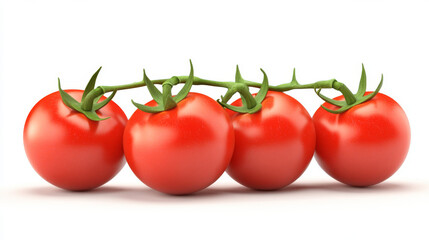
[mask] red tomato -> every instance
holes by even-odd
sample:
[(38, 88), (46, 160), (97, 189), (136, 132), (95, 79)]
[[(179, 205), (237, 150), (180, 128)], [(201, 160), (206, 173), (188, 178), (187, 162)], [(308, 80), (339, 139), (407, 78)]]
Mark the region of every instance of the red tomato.
[[(135, 112), (127, 123), (124, 134), (124, 151), (128, 164), (137, 177), (144, 183), (155, 190), (169, 194), (189, 194), (206, 188), (218, 179), (226, 169), (230, 161), (234, 144), (234, 133), (228, 116), (220, 105), (209, 97), (198, 93), (189, 93), (187, 97), (178, 103), (176, 107), (170, 110), (153, 114), (137, 110)], [(156, 106), (156, 101), (151, 101), (145, 105)]]
[[(370, 186), (381, 182), (387, 179), (397, 171), (403, 162), (408, 152), (410, 141), (410, 128), (408, 120), (404, 111), (394, 100), (384, 94), (378, 93), (373, 99), (358, 105), (343, 113), (339, 114), (332, 114), (321, 108), (317, 110), (313, 117), (315, 126), (317, 139), (316, 150), (316, 159), (320, 166), (331, 176), (339, 181), (352, 186)], [(328, 103), (324, 103), (325, 107), (335, 110), (339, 108)], [(334, 99), (337, 100), (344, 100), (343, 95)]]
[[(283, 93), (279, 92), (269, 91), (266, 97), (262, 102), (262, 106), (261, 110), (253, 114), (241, 114), (237, 113), (232, 116), (233, 125), (235, 132), (235, 147), (233, 156), (227, 172), (234, 180), (247, 187), (259, 190), (273, 190), (282, 188), (292, 183), (305, 171), (311, 160), (314, 152), (315, 144), (315, 132), (311, 117), (303, 106), (295, 99)], [(241, 106), (241, 99), (240, 98), (231, 105)]]
[[(27, 118), (24, 129), (24, 145), (27, 156), (32, 166), (42, 178), (54, 185), (64, 189), (77, 191), (88, 190), (101, 186), (115, 176), (125, 164), (122, 147), (122, 138), (127, 119), (121, 108), (111, 101), (104, 107), (97, 112), (101, 118), (110, 117), (109, 119), (98, 122), (89, 120), (82, 114), (69, 108), (63, 103), (59, 92), (55, 92), (40, 100), (33, 108)], [(83, 91), (79, 90), (65, 90), (77, 100), (81, 99)], [(106, 98), (102, 96), (101, 101)]]

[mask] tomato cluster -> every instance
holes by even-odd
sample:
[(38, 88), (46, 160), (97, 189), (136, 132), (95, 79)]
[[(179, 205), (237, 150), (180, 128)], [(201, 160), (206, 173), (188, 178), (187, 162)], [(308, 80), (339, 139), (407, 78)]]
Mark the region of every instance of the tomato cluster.
[[(29, 113), (24, 129), (24, 147), (30, 163), (40, 176), (55, 186), (68, 190), (83, 191), (99, 187), (114, 177), (124, 165), (126, 161), (136, 176), (149, 187), (164, 193), (180, 195), (194, 193), (211, 185), (226, 171), (235, 181), (249, 188), (260, 190), (273, 190), (282, 188), (294, 182), (305, 171), (314, 154), (319, 165), (330, 175), (339, 181), (352, 186), (370, 186), (386, 180), (400, 167), (406, 156), (410, 142), (410, 127), (404, 111), (394, 100), (383, 94), (379, 93), (372, 99), (339, 114), (331, 113), (320, 107), (312, 117), (297, 100), (282, 92), (268, 91), (260, 110), (255, 113), (238, 113), (225, 109), (214, 100), (200, 93), (190, 93), (172, 109), (152, 114), (137, 109), (129, 120), (119, 106), (112, 101), (96, 112), (101, 117), (111, 117), (102, 121), (94, 121), (65, 105), (59, 92), (52, 93), (38, 102)], [(66, 90), (75, 99), (82, 98), (83, 90)], [(336, 110), (337, 106), (325, 103), (324, 108)], [(231, 105), (243, 106), (240, 98)], [(151, 101), (145, 105), (153, 107), (158, 103)], [(335, 100), (344, 100), (342, 96)]]

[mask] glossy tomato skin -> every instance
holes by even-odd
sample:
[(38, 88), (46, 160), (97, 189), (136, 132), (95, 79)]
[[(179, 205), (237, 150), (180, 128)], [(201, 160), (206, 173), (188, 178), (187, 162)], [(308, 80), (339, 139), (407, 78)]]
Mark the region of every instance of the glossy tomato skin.
[[(74, 191), (83, 191), (92, 189), (100, 186), (107, 182), (117, 174), (125, 164), (125, 160), (123, 156), (122, 142), (123, 132), (127, 121), (127, 117), (118, 105), (111, 101), (104, 107), (96, 112), (101, 118), (110, 117), (109, 119), (98, 122), (87, 119), (84, 115), (65, 106), (58, 91), (54, 92), (40, 100), (32, 109), (27, 118), (24, 128), (24, 145), (27, 156), (32, 166), (41, 177), (57, 187)], [(79, 90), (66, 90), (71, 96), (80, 101), (83, 91)], [(106, 98), (102, 96), (101, 101)]]
[[(247, 187), (258, 190), (274, 190), (282, 188), (292, 183), (305, 171), (311, 160), (314, 152), (315, 144), (315, 132), (311, 117), (303, 106), (295, 99), (283, 93), (279, 92), (269, 91), (266, 97), (263, 101), (261, 110), (256, 113), (250, 114), (242, 114), (236, 113), (232, 115), (233, 126), (235, 131), (235, 147), (233, 156), (227, 172), (231, 177), (239, 183)], [(240, 98), (231, 105), (241, 106), (241, 99)]]
[[(340, 114), (332, 114), (320, 108), (314, 113), (313, 120), (315, 125), (317, 140), (315, 157), (320, 166), (331, 176), (335, 179), (343, 183), (353, 186), (363, 187), (373, 185), (381, 182), (387, 179), (397, 171), (403, 162), (407, 154), (410, 143), (410, 126), (406, 115), (402, 108), (391, 98), (379, 92), (374, 98), (369, 101), (356, 106), (345, 112)], [(331, 109), (337, 109), (339, 108), (325, 102), (324, 106)], [(336, 100), (345, 100), (342, 96), (336, 98)]]
[[(124, 150), (127, 162), (132, 170), (139, 179), (148, 186), (158, 191), (169, 194), (179, 195), (190, 194), (206, 188), (218, 179), (226, 169), (230, 161), (234, 144), (234, 134), (231, 123), (227, 114), (219, 104), (207, 96), (197, 93), (189, 93), (187, 97), (178, 103), (176, 107), (170, 110), (153, 114), (144, 112), (140, 110), (136, 110), (127, 124), (124, 134)], [(145, 105), (156, 106), (156, 102), (152, 101)]]

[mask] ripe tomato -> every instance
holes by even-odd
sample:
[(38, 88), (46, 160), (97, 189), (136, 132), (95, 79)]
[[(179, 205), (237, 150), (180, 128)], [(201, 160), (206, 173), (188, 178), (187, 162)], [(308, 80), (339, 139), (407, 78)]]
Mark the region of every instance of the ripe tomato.
[[(55, 92), (40, 100), (33, 108), (27, 118), (24, 129), (24, 145), (27, 156), (32, 166), (42, 178), (54, 185), (63, 189), (76, 191), (89, 190), (101, 186), (115, 176), (125, 164), (122, 147), (122, 138), (127, 119), (121, 108), (111, 101), (97, 112), (100, 117), (110, 117), (109, 119), (98, 122), (89, 120), (82, 114), (69, 108), (63, 103), (59, 92)], [(83, 90), (66, 90), (74, 99), (81, 100)], [(103, 96), (100, 101), (107, 99)]]
[[(206, 188), (218, 179), (226, 169), (230, 161), (234, 144), (234, 133), (228, 116), (221, 106), (209, 97), (198, 93), (189, 93), (187, 97), (178, 103), (176, 107), (170, 110), (154, 114), (136, 110), (127, 123), (124, 134), (124, 150), (127, 162), (134, 173), (143, 183), (156, 190), (169, 194), (189, 194)], [(151, 101), (145, 105), (156, 106), (156, 101)]]
[[(320, 166), (331, 176), (337, 180), (346, 184), (354, 186), (370, 186), (381, 182), (387, 179), (397, 171), (403, 162), (408, 152), (410, 141), (410, 128), (408, 120), (404, 111), (394, 100), (384, 94), (378, 93), (373, 99), (358, 105), (343, 113), (339, 114), (330, 113), (320, 107), (314, 114), (313, 119), (315, 126), (317, 139), (316, 150), (316, 159)], [(328, 103), (324, 103), (325, 107), (334, 110), (339, 108)], [(334, 99), (337, 100), (344, 100), (343, 95)]]
[[(260, 190), (273, 190), (282, 188), (292, 183), (305, 171), (311, 160), (314, 152), (315, 144), (315, 132), (311, 117), (303, 106), (295, 99), (283, 93), (279, 92), (269, 91), (266, 97), (262, 102), (262, 107), (260, 111), (252, 114), (241, 114), (237, 113), (232, 116), (233, 125), (235, 132), (235, 147), (233, 156), (227, 172), (234, 180), (247, 187)], [(239, 99), (231, 105), (242, 106), (241, 99)]]

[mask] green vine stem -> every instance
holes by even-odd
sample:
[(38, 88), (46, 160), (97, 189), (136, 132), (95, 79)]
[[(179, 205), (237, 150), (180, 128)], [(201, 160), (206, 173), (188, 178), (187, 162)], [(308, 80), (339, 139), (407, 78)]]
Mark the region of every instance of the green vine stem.
[[(297, 82), (294, 68), (291, 82), (278, 85), (270, 86), (268, 83), (268, 78), (264, 71), (261, 69), (264, 76), (263, 82), (261, 83), (250, 81), (243, 79), (237, 65), (235, 81), (216, 81), (195, 77), (192, 64), (190, 60), (191, 70), (189, 76), (175, 76), (167, 79), (149, 80), (144, 70), (144, 76), (142, 81), (122, 85), (110, 86), (99, 86), (94, 89), (96, 79), (101, 69), (101, 67), (94, 73), (86, 87), (80, 103), (74, 99), (61, 89), (60, 81), (58, 78), (58, 86), (64, 103), (71, 108), (84, 114), (90, 119), (96, 121), (105, 120), (98, 117), (96, 111), (106, 105), (113, 97), (117, 91), (147, 86), (153, 98), (159, 105), (155, 107), (149, 107), (132, 101), (135, 106), (143, 111), (154, 113), (171, 109), (176, 107), (177, 103), (185, 98), (193, 85), (202, 85), (226, 88), (228, 89), (224, 96), (218, 102), (224, 107), (240, 113), (253, 113), (259, 111), (262, 101), (265, 97), (268, 90), (284, 92), (295, 89), (314, 89), (319, 97), (328, 102), (341, 108), (337, 110), (325, 109), (332, 113), (340, 113), (368, 100), (375, 96), (381, 88), (383, 82), (382, 78), (375, 92), (365, 97), (364, 95), (366, 90), (366, 76), (364, 68), (362, 64), (362, 73), (358, 92), (354, 95), (346, 85), (334, 79), (319, 81), (313, 83), (303, 84)], [(334, 89), (340, 91), (344, 97), (346, 101), (338, 101), (330, 99), (320, 93), (322, 89)], [(235, 93), (239, 93), (242, 99), (243, 106), (239, 107), (226, 104)], [(172, 87), (181, 83), (185, 84), (179, 94), (173, 97), (171, 91)], [(255, 98), (250, 92), (249, 87), (261, 88)], [(113, 92), (108, 98), (99, 103), (100, 99), (105, 93)], [(162, 94), (155, 86), (155, 84), (162, 84)]]
[[(339, 82), (334, 79), (329, 80), (319, 81), (313, 83), (300, 85), (302, 84), (289, 83), (278, 85), (274, 85), (276, 86), (269, 85), (269, 90), (274, 91), (279, 91), (283, 92), (296, 89), (303, 89), (326, 88), (333, 88), (340, 91), (340, 85), (344, 85), (343, 90), (348, 88), (343, 84)], [(193, 85), (205, 85), (217, 87), (231, 88), (238, 83), (232, 82), (223, 82), (204, 79), (198, 77), (194, 77), (194, 81)], [(250, 87), (261, 88), (262, 83), (245, 80), (244, 83)], [(188, 77), (186, 76), (178, 76), (180, 83), (185, 83)], [(157, 80), (151, 81), (155, 84), (162, 84), (168, 79), (161, 79)]]
[[(269, 85), (267, 89), (274, 91), (279, 91), (283, 92), (298, 89), (335, 89), (341, 92), (345, 96), (353, 95), (346, 85), (337, 81), (336, 79), (325, 80), (307, 84), (299, 84), (296, 79), (294, 69), (292, 81), (288, 83), (277, 85)], [(82, 109), (87, 110), (87, 111), (93, 107), (94, 101), (97, 98), (106, 93), (116, 91), (141, 87), (148, 85), (143, 80), (141, 81), (122, 85), (110, 86), (100, 86), (90, 91), (82, 102)], [(241, 83), (224, 81), (218, 81), (210, 80), (198, 77), (193, 77), (193, 85), (203, 85), (231, 89), (235, 89), (242, 95), (246, 95), (243, 85), (250, 87), (261, 88), (262, 83), (245, 80)], [(177, 84), (186, 82), (189, 78), (189, 76), (176, 76)], [(150, 81), (154, 84), (162, 85), (170, 79), (160, 79)], [(231, 91), (223, 97), (229, 99), (235, 92)], [(251, 99), (246, 102), (251, 102)], [(349, 101), (353, 103), (353, 100)]]

